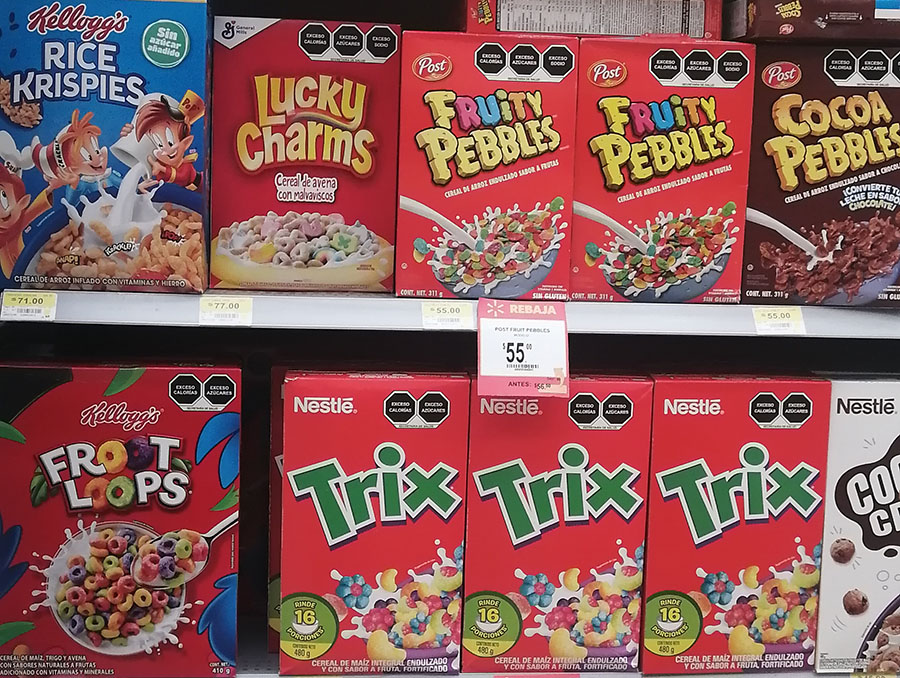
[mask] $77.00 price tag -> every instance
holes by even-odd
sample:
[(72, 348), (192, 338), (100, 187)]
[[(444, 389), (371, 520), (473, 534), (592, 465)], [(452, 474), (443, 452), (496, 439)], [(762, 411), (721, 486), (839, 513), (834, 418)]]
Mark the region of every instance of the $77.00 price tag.
[(756, 331), (758, 335), (806, 335), (806, 328), (801, 307), (791, 306), (753, 307), (753, 314)]
[(55, 320), (57, 305), (57, 294), (53, 292), (5, 290), (3, 293), (2, 302), (0, 306), (0, 320), (51, 321)]
[(199, 300), (199, 325), (229, 325), (248, 326), (252, 324), (253, 299), (249, 297), (202, 295)]

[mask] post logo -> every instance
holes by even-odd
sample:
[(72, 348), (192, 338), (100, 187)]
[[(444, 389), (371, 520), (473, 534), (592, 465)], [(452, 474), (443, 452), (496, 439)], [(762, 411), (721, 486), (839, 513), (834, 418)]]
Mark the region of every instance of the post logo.
[(773, 89), (786, 89), (798, 84), (802, 76), (801, 68), (792, 62), (780, 61), (768, 65), (761, 73), (761, 78), (764, 84)]
[(432, 82), (441, 80), (449, 76), (452, 71), (452, 62), (448, 56), (438, 53), (427, 53), (420, 56), (413, 61), (412, 68), (414, 75), (418, 78), (425, 81)]
[(627, 69), (624, 63), (618, 61), (613, 59), (603, 59), (591, 65), (588, 70), (588, 77), (591, 83), (598, 87), (607, 88), (615, 87), (625, 81), (627, 77)]

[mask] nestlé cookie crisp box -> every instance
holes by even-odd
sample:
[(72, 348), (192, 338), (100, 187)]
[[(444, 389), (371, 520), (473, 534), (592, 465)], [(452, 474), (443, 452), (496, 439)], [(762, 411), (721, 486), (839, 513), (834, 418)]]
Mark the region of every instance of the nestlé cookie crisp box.
[[(469, 378), (464, 375), (351, 373), (337, 374), (288, 372), (284, 393), (284, 470), (282, 532), (280, 674), (285, 675), (355, 674), (393, 672), (459, 673), (460, 666), (465, 482), (468, 423)], [(301, 539), (290, 526), (306, 525)]]
[(650, 38), (629, 40), (581, 39), (572, 252), (572, 298), (580, 300), (737, 303), (739, 299), (749, 158), (754, 46), (729, 43)]
[(126, 367), (0, 366), (0, 452), (4, 461), (4, 491), (0, 507), (0, 649), (6, 676), (106, 675), (138, 678), (235, 676), (241, 375), (239, 368), (182, 366)]
[(212, 239), (211, 250), (212, 285), (219, 288), (318, 290), (392, 291), (398, 121), (399, 25), (216, 17), (214, 28), (215, 85), (212, 98), (217, 111), (212, 140), (215, 185), (211, 198)]
[(723, 377), (658, 377), (655, 384), (648, 522), (642, 664), (644, 674), (705, 673), (733, 673), (747, 671), (811, 670), (817, 634), (818, 590), (820, 576), (830, 384), (824, 380)]
[(644, 378), (574, 377), (571, 383), (571, 399), (478, 397), (473, 384), (466, 542), (466, 596), (463, 627), (464, 667), (467, 672), (501, 673), (579, 671), (637, 671), (640, 642), (646, 495), (653, 382)]
[(397, 291), (400, 296), (526, 299), (563, 299), (567, 297), (574, 153), (577, 39), (571, 37), (512, 34), (489, 36), (452, 33), (405, 32), (403, 36), (398, 219)]
[(900, 122), (894, 118), (900, 113), (900, 48), (837, 47), (832, 46), (758, 45), (743, 286), (743, 300), (752, 303), (900, 306), (900, 212)]

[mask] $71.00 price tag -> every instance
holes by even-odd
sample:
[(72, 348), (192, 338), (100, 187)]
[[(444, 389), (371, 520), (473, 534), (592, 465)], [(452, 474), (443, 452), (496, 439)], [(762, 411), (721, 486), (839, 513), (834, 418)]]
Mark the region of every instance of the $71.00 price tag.
[(239, 297), (204, 295), (200, 297), (199, 314), (199, 324), (204, 325), (227, 325), (250, 326), (252, 322), (253, 299), (249, 297)]
[(55, 320), (57, 305), (57, 294), (53, 292), (7, 290), (3, 292), (2, 303), (0, 307), (0, 320), (14, 320), (51, 321)]
[(791, 306), (775, 307), (753, 307), (753, 313), (755, 326), (757, 334), (762, 335), (806, 335), (806, 329), (801, 307)]

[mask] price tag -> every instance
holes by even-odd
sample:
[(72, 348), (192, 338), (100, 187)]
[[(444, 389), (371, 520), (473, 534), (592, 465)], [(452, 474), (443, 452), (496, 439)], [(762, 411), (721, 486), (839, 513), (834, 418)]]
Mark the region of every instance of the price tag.
[(801, 307), (789, 306), (775, 307), (752, 307), (757, 335), (806, 335), (805, 324)]
[(564, 303), (557, 302), (508, 301), (480, 299), (478, 305), (478, 394), (500, 396), (568, 396), (569, 373), (568, 368), (568, 338)]
[(199, 324), (204, 325), (225, 325), (250, 326), (252, 322), (253, 299), (249, 297), (240, 297), (204, 295), (200, 297), (199, 314)]
[(462, 301), (423, 301), (422, 306), (422, 329), (447, 330), (470, 330), (474, 328), (474, 322), (473, 303)]
[(57, 296), (56, 292), (34, 291), (4, 290), (2, 300), (2, 306), (0, 306), (0, 320), (39, 321), (54, 321), (56, 316), (57, 302)]

